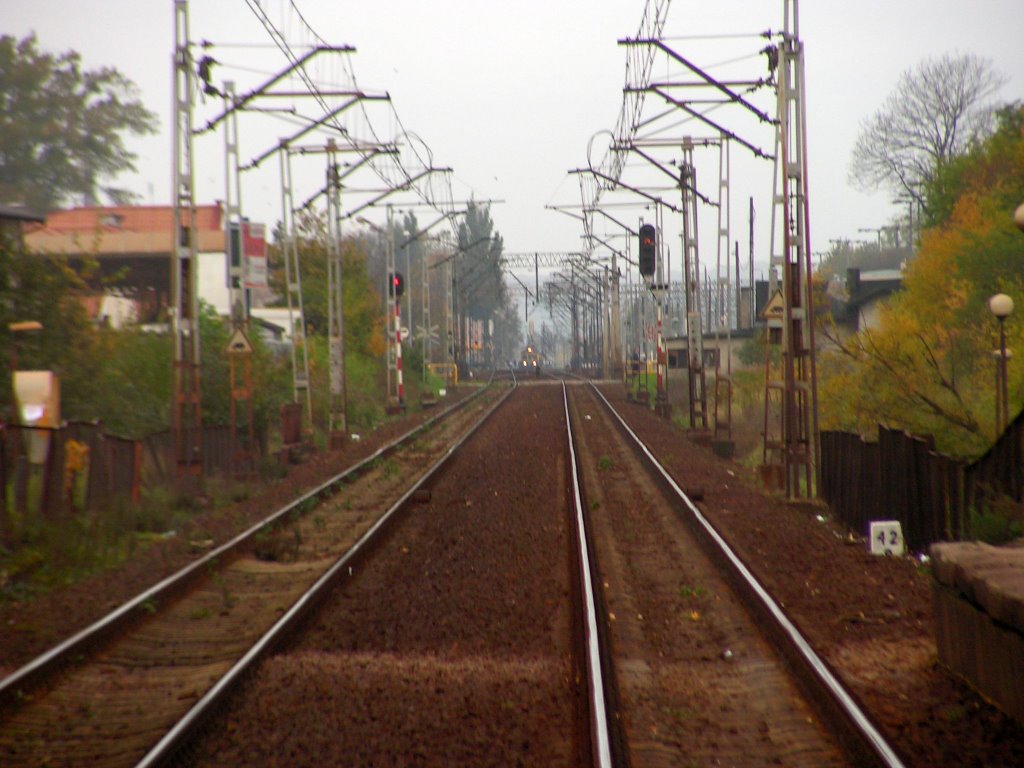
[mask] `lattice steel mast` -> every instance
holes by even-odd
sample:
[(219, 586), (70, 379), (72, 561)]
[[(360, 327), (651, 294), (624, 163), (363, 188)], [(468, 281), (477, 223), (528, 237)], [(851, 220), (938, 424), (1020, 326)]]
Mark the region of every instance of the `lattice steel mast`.
[[(769, 344), (766, 365), (764, 459), (766, 465), (781, 466), (787, 496), (815, 495), (817, 488), (819, 443), (817, 403), (814, 322), (808, 218), (805, 95), (803, 47), (799, 37), (798, 0), (784, 0), (785, 10), (784, 32), (778, 48), (775, 183), (772, 229), (772, 294), (781, 296), (781, 308), (776, 323), (781, 352), (779, 365), (773, 363)], [(777, 285), (781, 271), (781, 288)]]
[(194, 189), (192, 104), (194, 64), (190, 49), (187, 0), (175, 0), (174, 107), (174, 142), (173, 207), (171, 242), (171, 293), (170, 322), (173, 341), (173, 420), (172, 427), (177, 477), (182, 486), (199, 486), (202, 478), (202, 438), (198, 304), (197, 226)]
[[(715, 365), (714, 420), (714, 433), (716, 441), (731, 443), (732, 435), (731, 417), (732, 409), (731, 330), (733, 326), (731, 315), (732, 284), (730, 262), (731, 217), (730, 160), (730, 142), (724, 135), (719, 142), (719, 192), (717, 208), (718, 222), (716, 280), (716, 311), (713, 320), (715, 331), (717, 353)], [(735, 311), (738, 328), (739, 310), (739, 297), (737, 292)], [(739, 274), (737, 265), (736, 282), (739, 287)], [(723, 366), (722, 355), (723, 348), (726, 358)], [(721, 343), (725, 334), (725, 346)]]
[(251, 368), (252, 347), (247, 337), (250, 308), (246, 269), (246, 223), (242, 215), (239, 154), (239, 137), (234, 83), (229, 81), (224, 83), (223, 95), (226, 118), (224, 122), (225, 156), (224, 240), (227, 257), (226, 281), (228, 288), (232, 335), (227, 349), (230, 371), (230, 438), (232, 462), (236, 476), (246, 476), (255, 473), (253, 394)]
[(329, 448), (336, 449), (341, 448), (347, 438), (347, 406), (344, 347), (343, 280), (341, 245), (340, 171), (337, 159), (337, 148), (334, 141), (329, 139), (327, 145), (327, 245), (329, 359), (330, 382), (329, 433)]
[(688, 367), (687, 372), (690, 428), (707, 428), (707, 404), (703, 355), (703, 329), (701, 305), (700, 261), (698, 248), (696, 178), (693, 162), (693, 143), (687, 138), (682, 145), (682, 157), (680, 161), (680, 181), (682, 218), (683, 276), (686, 307)]
[(313, 429), (308, 350), (297, 237), (295, 229), (295, 212), (291, 166), (291, 155), (286, 142), (282, 140), (280, 148), (280, 168), (282, 203), (281, 248), (285, 266), (286, 290), (289, 324), (292, 340), (291, 350), (293, 381), (293, 401), (297, 404), (305, 404), (307, 431), (311, 435)]

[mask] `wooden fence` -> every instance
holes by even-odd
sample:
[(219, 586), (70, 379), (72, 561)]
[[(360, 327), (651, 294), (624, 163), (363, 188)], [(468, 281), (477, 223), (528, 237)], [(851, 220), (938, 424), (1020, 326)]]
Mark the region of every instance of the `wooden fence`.
[(987, 499), (1004, 495), (1020, 503), (1022, 496), (1024, 413), (1021, 413), (982, 458), (969, 463), (935, 452), (933, 440), (879, 426), (879, 441), (869, 442), (854, 434), (835, 431), (821, 432), (821, 498), (827, 502), (836, 517), (851, 529), (866, 534), (870, 520), (900, 520), (907, 547), (921, 552), (933, 541), (962, 539), (969, 535), (970, 511), (982, 509)]
[[(176, 471), (172, 433), (168, 431), (154, 434), (142, 440), (132, 440), (107, 434), (98, 423), (72, 422), (55, 429), (34, 430), (14, 425), (0, 424), (0, 524), (6, 524), (9, 510), (17, 510), (20, 514), (37, 513), (51, 517), (73, 508), (92, 511), (109, 508), (118, 503), (138, 503), (143, 491), (174, 484)], [(207, 476), (218, 475), (228, 476), (233, 470), (230, 427), (226, 426), (204, 426), (202, 440), (203, 473)], [(29, 443), (32, 439), (42, 439), (48, 442), (39, 464), (31, 462)], [(72, 495), (72, 487), (79, 489)]]

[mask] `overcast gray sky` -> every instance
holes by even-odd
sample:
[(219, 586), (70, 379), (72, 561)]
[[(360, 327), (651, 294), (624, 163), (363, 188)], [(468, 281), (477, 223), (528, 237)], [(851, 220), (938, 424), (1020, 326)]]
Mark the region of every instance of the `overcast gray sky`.
[[(578, 181), (566, 172), (586, 165), (590, 137), (613, 127), (619, 112), (625, 75), (625, 51), (616, 40), (636, 34), (644, 7), (644, 0), (519, 0), (512, 2), (453, 0), (294, 0), (294, 4), (324, 40), (357, 48), (349, 61), (365, 91), (389, 93), (402, 126), (428, 144), (436, 166), (452, 167), (454, 198), (498, 199), (491, 212), (509, 252), (578, 250), (582, 228), (569, 217), (545, 209), (545, 205), (579, 202)], [(809, 175), (812, 250), (824, 251), (833, 237), (875, 237), (856, 230), (884, 225), (895, 212), (887, 193), (863, 194), (847, 184), (849, 157), (861, 122), (878, 108), (903, 72), (926, 57), (949, 52), (970, 52), (989, 59), (1010, 80), (999, 95), (1005, 100), (1024, 98), (1024, 51), (1020, 0), (820, 0), (801, 3), (801, 33), (806, 52)], [(19, 37), (34, 30), (44, 51), (78, 50), (87, 67), (114, 66), (137, 83), (147, 106), (160, 115), (161, 134), (131, 143), (140, 156), (138, 175), (120, 180), (150, 203), (170, 202), (173, 4), (170, 0), (7, 0), (0, 30)], [(664, 33), (674, 49), (706, 67), (728, 60), (739, 45), (757, 45), (749, 39), (708, 42), (693, 35), (749, 33), (782, 28), (782, 0), (724, 0), (714, 3), (674, 0)], [(257, 44), (259, 48), (216, 48), (211, 53), (226, 65), (214, 71), (215, 82), (231, 77), (244, 92), (285, 65), (246, 0), (193, 0), (190, 5), (192, 39)], [(771, 179), (733, 147), (733, 239), (746, 243), (746, 200), (754, 195), (759, 229), (768, 225)], [(277, 161), (242, 178), (245, 214), (269, 224), (281, 217)], [(223, 139), (219, 134), (197, 138), (197, 186), (201, 203), (223, 198)], [(240, 125), (243, 163), (295, 128), (271, 117), (245, 116)], [(288, 0), (263, 0), (262, 6), (290, 40), (304, 42), (298, 17)], [(366, 109), (377, 136), (392, 138), (399, 129), (389, 109), (370, 105)], [(323, 178), (322, 166), (299, 169), (296, 198), (312, 193)], [(198, 110), (205, 116), (218, 105), (207, 104)], [(360, 117), (352, 130), (367, 133)], [(759, 262), (768, 258), (759, 244)]]

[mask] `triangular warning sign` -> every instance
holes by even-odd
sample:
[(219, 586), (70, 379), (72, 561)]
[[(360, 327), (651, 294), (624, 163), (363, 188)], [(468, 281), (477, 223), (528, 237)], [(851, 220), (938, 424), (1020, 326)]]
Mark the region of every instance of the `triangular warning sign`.
[(252, 346), (245, 333), (241, 328), (234, 329), (234, 331), (227, 348), (228, 353), (236, 353), (243, 354), (252, 353)]
[(783, 319), (785, 308), (784, 298), (781, 289), (777, 289), (770, 298), (761, 310), (760, 315), (760, 320)]

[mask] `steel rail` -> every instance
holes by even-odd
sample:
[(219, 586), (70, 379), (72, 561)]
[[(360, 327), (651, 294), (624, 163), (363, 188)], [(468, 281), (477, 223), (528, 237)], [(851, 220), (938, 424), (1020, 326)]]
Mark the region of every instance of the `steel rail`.
[(483, 393), (482, 388), (470, 396), (452, 405), (378, 449), (368, 456), (295, 499), (218, 547), (165, 578), (65, 640), (25, 664), (0, 681), (0, 704), (13, 700), (48, 674), (58, 665), (68, 659), (83, 653), (86, 649), (127, 624), (137, 616), (150, 615), (153, 603), (166, 597), (187, 585), (191, 579), (201, 576), (219, 558), (237, 548), (293, 511), (302, 509), (305, 503), (330, 493), (341, 483), (364, 469), (378, 459), (391, 453), (401, 445), (456, 411), (467, 406)]
[(408, 500), (449, 461), (451, 457), (487, 420), (514, 391), (513, 385), (493, 404), (469, 430), (450, 446), (440, 458), (378, 519), (376, 523), (309, 588), (293, 605), (192, 707), (150, 750), (137, 764), (135, 768), (149, 768), (167, 763), (233, 689), (266, 653), (276, 647), (327, 595), (337, 579), (345, 574), (354, 561), (373, 545), (387, 526), (405, 507)]
[(588, 545), (580, 478), (580, 469), (576, 454), (566, 386), (565, 379), (561, 380), (571, 472), (584, 616), (584, 625), (589, 694), (591, 730), (594, 764), (598, 768), (613, 768), (612, 752), (608, 718), (608, 706), (602, 666), (603, 653), (598, 627), (597, 611), (591, 569), (591, 556)]
[(595, 385), (591, 383), (593, 390), (624, 431), (634, 442), (659, 477), (683, 503), (700, 529), (714, 545), (718, 559), (728, 565), (734, 582), (739, 584), (747, 595), (756, 600), (760, 613), (774, 621), (775, 635), (786, 643), (787, 657), (799, 663), (817, 684), (815, 693), (830, 705), (830, 714), (836, 714), (848, 737), (846, 741), (849, 746), (851, 736), (874, 763), (889, 768), (904, 768), (904, 764), (897, 753), (825, 662), (814, 650), (779, 604), (762, 585), (649, 449)]

